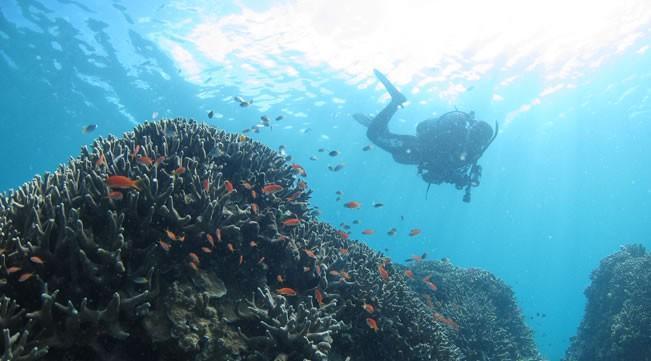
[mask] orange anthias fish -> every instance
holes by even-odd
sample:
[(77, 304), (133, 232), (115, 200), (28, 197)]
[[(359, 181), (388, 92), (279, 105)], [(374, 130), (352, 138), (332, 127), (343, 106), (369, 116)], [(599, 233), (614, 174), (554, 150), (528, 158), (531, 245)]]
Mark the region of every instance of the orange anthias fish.
[(154, 162), (150, 157), (146, 156), (142, 156), (137, 159), (137, 161), (138, 163), (146, 166), (151, 166)]
[(297, 292), (293, 289), (288, 287), (284, 287), (276, 290), (276, 293), (285, 296), (296, 296), (297, 294)]
[(456, 331), (459, 331), (459, 325), (453, 320), (449, 318), (444, 316), (438, 312), (434, 312), (433, 315), (435, 319), (436, 320), (450, 327)]
[(305, 254), (309, 257), (312, 258), (316, 259), (317, 257), (316, 255), (312, 250), (308, 249), (304, 249)]
[(139, 180), (133, 180), (125, 176), (115, 175), (111, 176), (108, 176), (106, 180), (107, 186), (112, 189), (131, 189), (140, 190)]
[(364, 235), (372, 235), (376, 232), (372, 229), (364, 229), (361, 233)]
[(366, 303), (365, 302), (362, 306), (362, 307), (365, 311), (369, 313), (373, 313), (375, 310), (374, 306), (370, 304)]
[(369, 328), (370, 328), (375, 332), (379, 331), (379, 328), (376, 320), (372, 318), (368, 317), (370, 318), (366, 318), (366, 322)]
[(202, 187), (205, 192), (208, 192), (210, 188), (210, 183), (208, 179), (204, 179), (202, 183)]
[(230, 181), (226, 180), (225, 182), (224, 180), (224, 186), (227, 192), (227, 193), (231, 193), (234, 189), (234, 187), (232, 183)]
[(428, 280), (429, 281), (424, 281), (424, 282), (428, 288), (429, 288), (433, 291), (437, 291), (438, 289), (437, 285), (434, 283)]
[(304, 168), (300, 165), (295, 163), (291, 165), (291, 168), (298, 174), (302, 176), (306, 176), (306, 172)]
[(159, 240), (159, 244), (163, 250), (167, 252), (171, 249), (171, 245), (168, 243), (162, 240)]
[(108, 194), (107, 198), (111, 200), (122, 200), (124, 197), (123, 193), (119, 191), (112, 191)]
[(352, 209), (357, 209), (361, 207), (361, 203), (356, 201), (350, 201), (346, 203), (345, 202), (344, 207)]
[(384, 281), (387, 281), (389, 278), (389, 274), (382, 264), (381, 264), (379, 265), (378, 266), (378, 271), (381, 277)]
[(318, 289), (320, 288), (316, 288), (315, 291), (315, 298), (317, 302), (320, 306), (324, 304), (324, 297), (323, 293)]
[(420, 234), (423, 232), (420, 229), (416, 228), (409, 230), (409, 236), (415, 236)]
[(348, 233), (347, 233), (343, 231), (338, 231), (338, 234), (344, 239), (349, 239), (349, 237)]
[(45, 263), (41, 257), (37, 256), (32, 256), (31, 258), (30, 256), (30, 261), (31, 261), (36, 264), (40, 264), (43, 265)]
[(299, 218), (290, 218), (283, 221), (282, 222), (283, 225), (286, 226), (294, 226), (298, 225), (301, 221)]
[(252, 203), (250, 206), (251, 208), (251, 212), (252, 214), (257, 215), (259, 212), (259, 207), (256, 203)]
[(185, 173), (186, 172), (186, 168), (182, 166), (178, 166), (174, 171), (174, 174), (177, 175), (181, 175)]
[(261, 191), (266, 194), (273, 194), (283, 190), (284, 189), (281, 185), (274, 183), (269, 183), (271, 184), (266, 184), (266, 185), (262, 187)]
[(411, 279), (415, 278), (414, 277), (414, 275), (413, 271), (408, 269), (404, 271), (405, 275), (406, 276)]
[(32, 277), (34, 275), (31, 273), (25, 273), (21, 275), (20, 275), (18, 279), (18, 282), (22, 282), (26, 281)]

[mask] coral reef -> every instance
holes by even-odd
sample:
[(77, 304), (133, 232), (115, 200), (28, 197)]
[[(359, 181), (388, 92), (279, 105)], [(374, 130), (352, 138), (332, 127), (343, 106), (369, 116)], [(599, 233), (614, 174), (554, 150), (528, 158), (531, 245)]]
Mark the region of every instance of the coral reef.
[(641, 244), (623, 246), (620, 251), (605, 258), (591, 276), (592, 282), (585, 292), (587, 302), (584, 318), (566, 354), (565, 361), (603, 361), (607, 360), (630, 361), (651, 361), (651, 257)]
[(488, 272), (477, 269), (460, 269), (446, 260), (436, 261), (423, 260), (416, 257), (410, 260), (412, 268), (403, 268), (402, 272), (409, 275), (409, 284), (427, 306), (428, 311), (433, 314), (435, 320), (445, 328), (450, 339), (459, 349), (465, 360), (473, 361), (492, 360), (503, 360), (536, 361), (542, 359), (535, 346), (531, 332), (525, 324), (521, 313), (516, 303), (512, 290), (502, 281)]
[[(4, 360), (195, 360), (377, 360), (384, 359), (453, 361), (464, 359), (464, 355), (480, 355), (473, 347), (496, 348), (505, 354), (521, 357), (513, 345), (491, 345), (496, 338), (468, 341), (468, 337), (481, 335), (464, 329), (463, 323), (471, 324), (472, 316), (442, 308), (442, 313), (459, 319), (461, 330), (452, 330), (414, 293), (400, 267), (363, 244), (348, 239), (347, 235), (316, 219), (316, 212), (308, 206), (309, 191), (299, 167), (287, 164), (286, 159), (260, 143), (192, 121), (177, 119), (143, 124), (121, 137), (99, 138), (78, 157), (0, 198), (0, 327), (4, 335), (0, 350)], [(491, 312), (496, 318), (507, 317), (507, 321), (491, 321), (513, 335), (510, 292), (504, 305), (492, 310), (466, 307), (463, 312)], [(461, 305), (469, 290), (452, 288), (440, 294)]]

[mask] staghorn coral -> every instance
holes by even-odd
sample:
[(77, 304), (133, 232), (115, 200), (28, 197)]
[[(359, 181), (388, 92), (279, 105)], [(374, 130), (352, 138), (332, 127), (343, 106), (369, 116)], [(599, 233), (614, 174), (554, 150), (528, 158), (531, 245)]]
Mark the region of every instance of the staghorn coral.
[[(248, 304), (249, 310), (259, 319), (264, 331), (264, 335), (252, 337), (242, 335), (250, 347), (265, 351), (264, 354), (274, 355), (269, 360), (278, 358), (295, 359), (299, 360), (306, 359), (323, 361), (328, 359), (328, 354), (332, 346), (333, 340), (332, 336), (345, 328), (344, 322), (337, 320), (334, 315), (336, 306), (336, 300), (321, 306), (315, 305), (311, 297), (305, 302), (299, 302), (296, 307), (290, 304), (283, 295), (274, 295), (267, 289), (257, 289), (262, 302), (260, 306), (256, 303), (255, 296)], [(264, 355), (261, 351), (258, 355)]]
[(408, 283), (425, 303), (428, 310), (446, 330), (450, 338), (459, 348), (466, 360), (508, 360), (531, 361), (542, 360), (541, 355), (536, 350), (531, 331), (525, 325), (511, 289), (495, 276), (486, 271), (475, 269), (461, 269), (446, 261), (412, 261), (413, 276)]
[(577, 336), (573, 338), (565, 357), (566, 361), (598, 361), (607, 360), (630, 361), (651, 361), (651, 257), (642, 245), (636, 244), (622, 247), (619, 251), (602, 260), (599, 267), (591, 275), (592, 282), (585, 292), (587, 303), (584, 318), (578, 330)]
[[(99, 138), (76, 159), (0, 198), (0, 290), (5, 311), (0, 316), (0, 326), (6, 336), (1, 350), (7, 359), (137, 360), (144, 356), (153, 360), (253, 360), (352, 359), (459, 360), (463, 358), (446, 326), (440, 324), (411, 290), (399, 267), (361, 243), (348, 240), (346, 235), (317, 220), (316, 211), (307, 206), (311, 190), (284, 158), (260, 143), (195, 122), (178, 119), (143, 124), (121, 137)], [(291, 288), (297, 295), (287, 298), (274, 293), (281, 288)], [(376, 310), (371, 315), (362, 308), (363, 303), (373, 304)], [(258, 289), (263, 297), (257, 303), (249, 298)], [(379, 331), (370, 330), (369, 318), (377, 322)], [(385, 280), (379, 273), (380, 267), (389, 273)]]

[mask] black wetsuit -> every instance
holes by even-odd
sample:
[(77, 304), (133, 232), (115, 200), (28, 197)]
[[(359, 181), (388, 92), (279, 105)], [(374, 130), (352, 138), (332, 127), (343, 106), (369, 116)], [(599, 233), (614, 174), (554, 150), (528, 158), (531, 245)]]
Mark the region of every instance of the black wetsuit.
[(371, 119), (358, 114), (354, 116), (358, 121), (368, 126), (367, 133), (368, 138), (380, 148), (392, 154), (395, 161), (402, 164), (417, 164), (419, 173), (428, 184), (452, 183), (458, 189), (465, 189), (464, 202), (470, 202), (470, 189), (479, 185), (482, 167), (476, 163), (497, 134), (497, 123), (495, 132), (486, 122), (474, 120), (474, 115), (458, 111), (449, 112), (438, 118), (425, 120), (417, 125), (417, 136), (396, 134), (389, 131), (388, 124), (400, 105), (406, 100), (388, 80), (376, 70), (376, 75), (392, 95), (392, 100), (381, 112)]

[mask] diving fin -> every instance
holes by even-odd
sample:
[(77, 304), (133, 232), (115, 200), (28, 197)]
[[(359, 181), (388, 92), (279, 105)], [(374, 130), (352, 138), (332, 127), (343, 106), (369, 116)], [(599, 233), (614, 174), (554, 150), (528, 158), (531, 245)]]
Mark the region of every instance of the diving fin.
[(372, 118), (366, 115), (360, 113), (356, 113), (351, 116), (356, 120), (356, 121), (362, 125), (367, 127), (371, 124), (372, 120)]
[(407, 100), (405, 96), (389, 81), (387, 77), (378, 70), (374, 68), (374, 73), (375, 75), (392, 97), (392, 101), (400, 105)]

